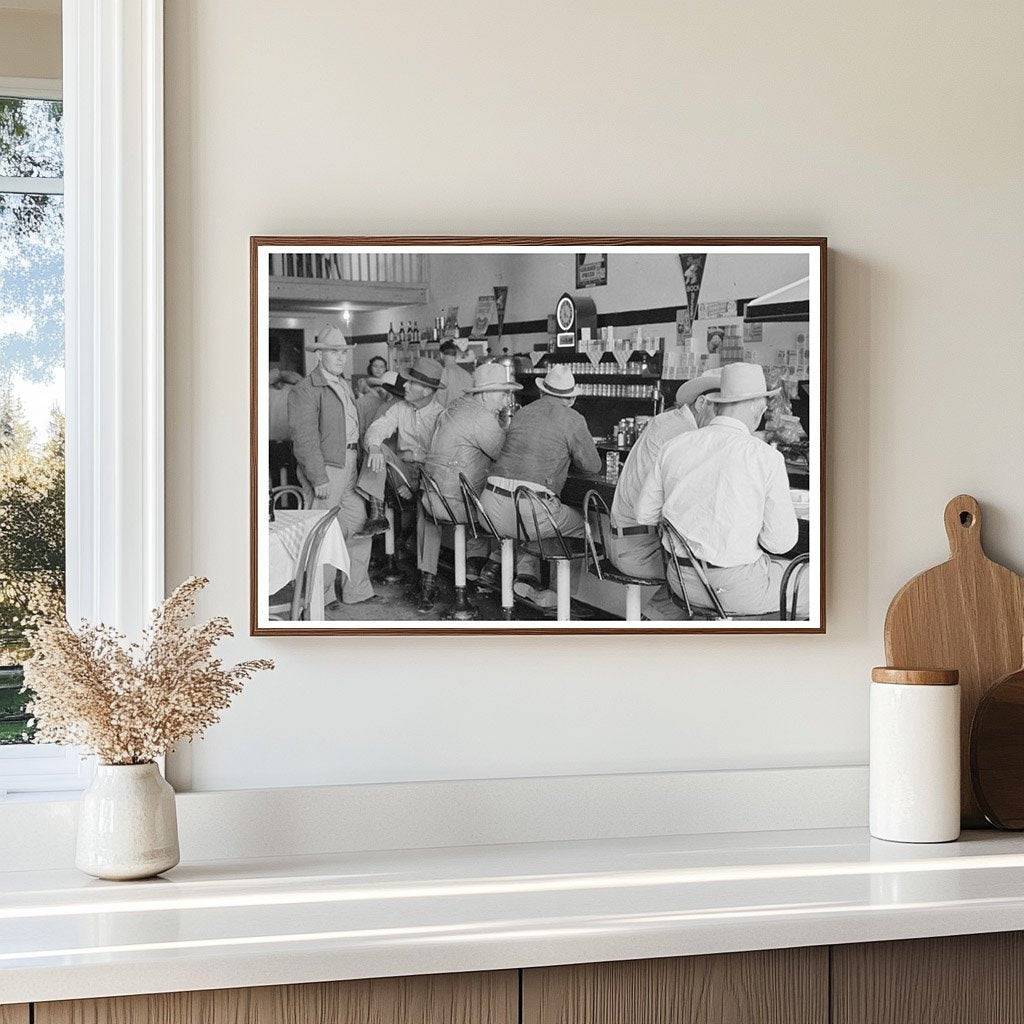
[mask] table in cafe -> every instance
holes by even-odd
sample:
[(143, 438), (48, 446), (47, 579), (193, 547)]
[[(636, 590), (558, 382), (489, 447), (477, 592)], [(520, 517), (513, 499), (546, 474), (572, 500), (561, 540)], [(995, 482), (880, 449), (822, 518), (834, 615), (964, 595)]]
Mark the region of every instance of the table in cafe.
[[(272, 595), (294, 580), (299, 568), (299, 560), (305, 540), (309, 534), (326, 513), (324, 509), (306, 510), (278, 509), (269, 525), (268, 549), (269, 577), (268, 592)], [(322, 584), (313, 588), (310, 604), (310, 621), (323, 621), (325, 617), (325, 601), (323, 579), (324, 569), (329, 566), (346, 573), (350, 570), (350, 559), (340, 524), (336, 517), (327, 530), (317, 557), (315, 578)]]

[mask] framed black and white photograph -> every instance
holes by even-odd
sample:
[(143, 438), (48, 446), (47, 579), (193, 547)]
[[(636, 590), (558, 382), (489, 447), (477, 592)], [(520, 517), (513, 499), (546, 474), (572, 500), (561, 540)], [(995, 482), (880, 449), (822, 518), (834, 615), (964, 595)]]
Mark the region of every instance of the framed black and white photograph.
[(824, 512), (826, 242), (818, 238), (274, 238), (251, 238), (251, 628), (254, 635), (394, 633), (825, 632)]

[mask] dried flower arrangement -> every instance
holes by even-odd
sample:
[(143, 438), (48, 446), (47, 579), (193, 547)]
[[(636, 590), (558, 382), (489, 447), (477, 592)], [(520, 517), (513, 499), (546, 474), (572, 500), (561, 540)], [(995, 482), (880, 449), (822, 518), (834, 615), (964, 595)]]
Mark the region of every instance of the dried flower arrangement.
[(83, 623), (76, 632), (65, 620), (38, 624), (32, 638), (33, 655), (25, 664), (25, 689), (33, 694), (29, 709), (36, 719), (35, 741), (86, 747), (111, 766), (149, 763), (181, 741), (196, 737), (216, 722), (247, 679), (257, 671), (273, 669), (272, 660), (250, 660), (226, 669), (212, 651), (219, 641), (233, 634), (227, 618), (217, 617), (203, 625), (189, 626), (198, 594), (209, 580), (193, 576), (180, 585), (155, 612), (139, 643), (128, 644), (123, 634), (106, 626)]

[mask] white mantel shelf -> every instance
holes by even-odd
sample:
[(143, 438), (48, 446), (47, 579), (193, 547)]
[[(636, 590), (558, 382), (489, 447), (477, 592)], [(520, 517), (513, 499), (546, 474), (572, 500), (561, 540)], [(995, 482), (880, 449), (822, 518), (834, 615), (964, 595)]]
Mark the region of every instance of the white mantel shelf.
[(976, 832), (953, 844), (906, 846), (873, 841), (860, 828), (517, 844), (186, 864), (153, 881), (129, 884), (104, 883), (67, 870), (0, 873), (0, 1003), (520, 967), (1024, 929), (1024, 836)]

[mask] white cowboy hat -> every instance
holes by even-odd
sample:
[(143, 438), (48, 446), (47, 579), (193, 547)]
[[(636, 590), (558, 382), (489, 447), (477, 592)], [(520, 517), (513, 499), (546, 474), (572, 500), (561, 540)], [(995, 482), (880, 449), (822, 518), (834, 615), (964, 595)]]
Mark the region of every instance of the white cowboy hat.
[(577, 396), (578, 392), (574, 376), (564, 364), (556, 364), (550, 367), (545, 377), (537, 382), (537, 388), (543, 393), (560, 398), (569, 398)]
[(709, 394), (706, 400), (718, 404), (722, 404), (769, 397), (779, 393), (779, 387), (768, 391), (763, 368), (760, 364), (737, 362), (729, 364), (722, 368), (719, 394)]
[(473, 373), (473, 386), (469, 389), (469, 393), (474, 394), (499, 391), (517, 391), (522, 389), (522, 385), (508, 380), (505, 367), (496, 363), (487, 363), (476, 367)]
[(720, 380), (716, 377), (702, 376), (682, 383), (677, 390), (675, 396), (675, 402), (677, 407), (691, 404), (701, 395), (713, 390), (718, 390), (720, 386)]
[(317, 335), (313, 343), (307, 347), (307, 351), (334, 350), (344, 350), (348, 348), (348, 343), (343, 333), (339, 328), (331, 326)]

